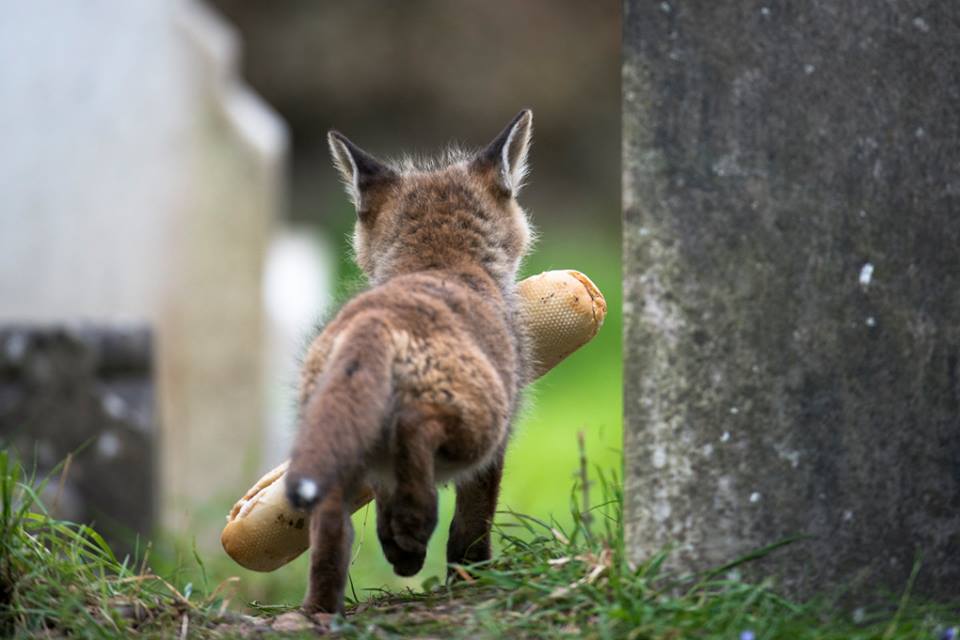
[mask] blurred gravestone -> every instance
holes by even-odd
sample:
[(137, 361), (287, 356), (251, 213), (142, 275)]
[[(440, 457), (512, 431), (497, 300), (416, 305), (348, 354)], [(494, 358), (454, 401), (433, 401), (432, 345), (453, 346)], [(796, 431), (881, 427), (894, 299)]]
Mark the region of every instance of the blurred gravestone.
[(167, 515), (187, 516), (197, 504), (216, 496), (235, 496), (256, 475), (256, 456), (262, 445), (262, 266), (271, 224), (279, 206), (286, 139), (282, 122), (240, 83), (236, 74), (237, 40), (221, 21), (197, 3), (185, 0), (142, 2), (110, 0), (66, 4), (52, 0), (33, 0), (5, 4), (0, 22), (0, 119), (4, 124), (3, 152), (0, 156), (0, 321), (40, 323), (82, 320), (111, 323), (130, 320), (147, 323), (155, 330), (158, 407), (162, 426), (160, 468)]
[(114, 545), (115, 550), (129, 552), (134, 548), (137, 535), (149, 535), (155, 514), (154, 473), (155, 418), (150, 334), (146, 329), (111, 327), (37, 328), (0, 326), (0, 445), (13, 450), (25, 468), (43, 478), (69, 459), (63, 476), (51, 475), (44, 494), (44, 503), (56, 517), (92, 524)]
[(808, 593), (865, 578), (870, 585), (902, 590), (918, 553), (923, 555), (918, 587), (928, 593), (953, 596), (960, 581), (960, 214), (960, 4), (821, 1), (794, 4), (650, 2), (627, 0), (624, 6), (624, 166), (626, 535), (635, 560), (667, 545), (674, 547), (673, 563), (686, 570), (711, 567), (793, 534), (810, 533), (816, 539), (787, 547), (764, 562), (760, 574), (778, 573), (792, 593)]

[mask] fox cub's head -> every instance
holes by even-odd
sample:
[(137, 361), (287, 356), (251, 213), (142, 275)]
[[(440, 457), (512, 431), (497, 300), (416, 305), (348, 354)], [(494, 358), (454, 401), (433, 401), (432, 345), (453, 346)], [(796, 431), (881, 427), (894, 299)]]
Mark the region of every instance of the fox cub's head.
[(359, 215), (352, 240), (358, 264), (374, 283), (398, 274), (427, 269), (455, 267), (467, 264), (480, 265), (502, 283), (513, 282), (520, 261), (530, 245), (531, 231), (525, 214), (515, 200), (527, 170), (527, 158), (532, 132), (532, 112), (524, 109), (485, 149), (473, 154), (450, 152), (442, 161), (420, 164), (408, 160), (396, 165), (384, 163), (358, 147), (339, 132), (331, 131), (328, 138), (333, 158)]

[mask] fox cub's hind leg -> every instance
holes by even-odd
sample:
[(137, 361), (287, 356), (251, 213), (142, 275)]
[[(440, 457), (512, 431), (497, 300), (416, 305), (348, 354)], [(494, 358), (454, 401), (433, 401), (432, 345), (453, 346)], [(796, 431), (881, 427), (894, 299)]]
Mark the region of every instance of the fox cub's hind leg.
[[(488, 467), (482, 471), (457, 484), (455, 513), (451, 525), (447, 548), (447, 563), (464, 565), (485, 561), (491, 559), (491, 547), (490, 534), (497, 503), (504, 462), (504, 450), (501, 448)], [(450, 568), (448, 575), (454, 577), (456, 573)]]
[(310, 521), (311, 554), (308, 592), (302, 606), (307, 613), (322, 612), (344, 612), (344, 591), (346, 583), (353, 537), (353, 530), (348, 507), (350, 501), (346, 500), (341, 487), (335, 487), (315, 506)]
[(400, 411), (396, 424), (394, 438), (394, 461), (395, 485), (388, 495), (377, 495), (377, 531), (384, 553), (398, 575), (411, 577), (423, 567), (428, 542), (437, 524), (437, 493), (435, 483), (434, 458), (443, 438), (450, 416), (432, 405), (419, 405)]

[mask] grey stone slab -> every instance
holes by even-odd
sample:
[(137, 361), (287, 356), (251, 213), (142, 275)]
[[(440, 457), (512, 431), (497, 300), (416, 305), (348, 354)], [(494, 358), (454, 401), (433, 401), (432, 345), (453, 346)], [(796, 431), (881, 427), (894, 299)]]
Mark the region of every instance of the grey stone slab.
[(857, 582), (901, 590), (917, 557), (924, 560), (917, 588), (927, 593), (954, 596), (960, 579), (960, 92), (960, 4), (949, 2), (645, 2), (625, 1), (623, 82), (626, 537), (635, 560), (670, 545), (677, 568), (704, 569), (797, 533), (814, 536), (768, 558), (758, 572), (779, 574), (788, 590), (801, 594)]
[[(94, 526), (122, 553), (133, 550), (138, 536), (149, 536), (154, 522), (157, 504), (155, 395), (152, 368), (151, 332), (142, 327), (4, 325), (0, 327), (0, 444), (13, 450), (26, 469), (36, 472), (37, 479), (51, 477), (41, 498), (55, 516)], [(63, 474), (49, 475), (70, 456)]]

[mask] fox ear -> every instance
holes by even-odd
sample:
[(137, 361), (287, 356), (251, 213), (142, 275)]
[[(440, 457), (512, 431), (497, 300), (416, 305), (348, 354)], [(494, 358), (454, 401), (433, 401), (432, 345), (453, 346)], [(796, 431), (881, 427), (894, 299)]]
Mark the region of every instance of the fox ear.
[(368, 207), (365, 196), (369, 194), (372, 189), (387, 183), (397, 177), (395, 172), (370, 154), (358, 147), (342, 134), (337, 131), (329, 131), (328, 136), (328, 141), (334, 163), (346, 188), (347, 193), (362, 218)]
[(494, 175), (498, 185), (512, 196), (516, 196), (521, 188), (528, 169), (527, 159), (532, 135), (532, 111), (525, 109), (520, 112), (491, 143), (478, 154), (474, 161), (475, 166), (488, 169), (492, 167), (495, 171)]

